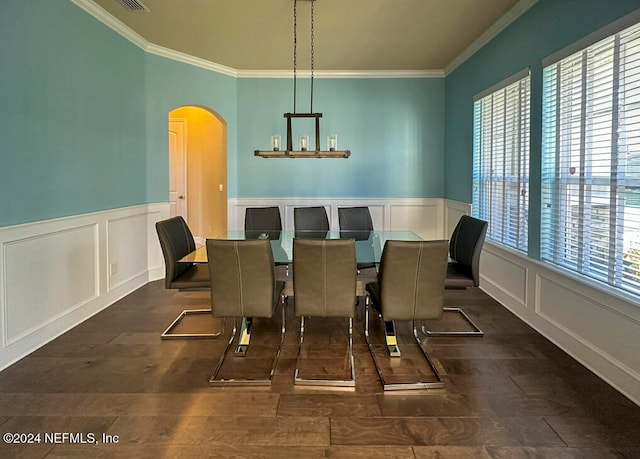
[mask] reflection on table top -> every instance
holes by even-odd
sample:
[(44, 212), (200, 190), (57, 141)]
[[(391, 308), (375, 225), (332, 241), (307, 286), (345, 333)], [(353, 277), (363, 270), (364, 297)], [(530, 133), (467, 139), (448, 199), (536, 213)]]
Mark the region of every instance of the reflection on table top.
[[(235, 240), (258, 239), (266, 239), (270, 240), (275, 263), (290, 263), (293, 259), (293, 238), (355, 239), (357, 263), (379, 263), (384, 244), (388, 240), (423, 240), (418, 235), (410, 231), (329, 231), (325, 232), (311, 231), (292, 231), (288, 230), (278, 231), (263, 231), (257, 230), (253, 231), (233, 230), (220, 235), (215, 239)], [(179, 260), (182, 262), (203, 263), (207, 262), (206, 246), (202, 246)]]

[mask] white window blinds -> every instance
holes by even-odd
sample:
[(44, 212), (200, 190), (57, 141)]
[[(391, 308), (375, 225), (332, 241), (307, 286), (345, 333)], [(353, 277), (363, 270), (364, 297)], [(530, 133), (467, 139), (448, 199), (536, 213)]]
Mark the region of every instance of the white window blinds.
[(530, 131), (530, 76), (527, 70), (490, 89), (474, 98), (473, 207), (473, 216), (488, 221), (487, 238), (491, 240), (518, 250), (527, 252), (528, 236), (528, 198)]
[(541, 244), (541, 258), (595, 279), (636, 294), (640, 294), (640, 25), (635, 25), (594, 44), (544, 68)]

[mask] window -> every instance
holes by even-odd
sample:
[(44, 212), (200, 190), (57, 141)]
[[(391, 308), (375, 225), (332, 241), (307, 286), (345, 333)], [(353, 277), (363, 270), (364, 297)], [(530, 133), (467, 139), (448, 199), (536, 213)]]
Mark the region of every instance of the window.
[(487, 238), (512, 248), (527, 252), (528, 236), (528, 187), (529, 165), (530, 91), (530, 71), (526, 70), (475, 97), (474, 106), (473, 203), (473, 216), (488, 221)]
[(640, 25), (634, 25), (544, 67), (543, 76), (543, 146), (542, 171), (541, 258), (592, 278), (636, 294), (640, 294)]

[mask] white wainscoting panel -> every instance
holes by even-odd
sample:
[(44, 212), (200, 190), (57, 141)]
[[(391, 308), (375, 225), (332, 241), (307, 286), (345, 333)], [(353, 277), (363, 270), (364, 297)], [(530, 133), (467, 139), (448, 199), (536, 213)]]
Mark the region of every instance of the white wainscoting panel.
[[(557, 278), (549, 278), (546, 273), (537, 273), (536, 278), (536, 312), (551, 323), (608, 360), (617, 361), (620, 366), (633, 373), (640, 379), (640, 349), (629, 342), (629, 337), (636, 336), (640, 333), (640, 323), (606, 304), (601, 303), (588, 296), (589, 289), (581, 291), (576, 291), (566, 285), (561, 284)], [(580, 309), (580, 314), (576, 314), (577, 305)]]
[(386, 211), (387, 207), (386, 205), (382, 204), (368, 203), (367, 206), (370, 212), (374, 228), (386, 228), (391, 226), (389, 220), (389, 216)]
[(471, 215), (471, 204), (463, 203), (457, 201), (445, 200), (444, 203), (444, 210), (445, 238), (449, 240), (458, 222), (463, 215)]
[(135, 206), (0, 228), (0, 369), (4, 368), (148, 282), (164, 276), (163, 261), (154, 226), (155, 222), (168, 216), (168, 203)]
[(109, 290), (118, 286), (139, 276), (146, 275), (149, 268), (146, 241), (148, 236), (147, 215), (143, 214), (135, 214), (133, 215), (107, 220), (107, 236), (108, 258), (106, 266), (109, 280)]
[(149, 272), (149, 280), (156, 280), (165, 277), (164, 261), (156, 229), (155, 228), (155, 223), (161, 220), (169, 217), (169, 205), (164, 206), (157, 204), (148, 210), (147, 217), (147, 261)]
[(639, 405), (640, 403), (640, 313), (638, 302), (555, 268), (548, 264), (542, 263), (488, 241), (485, 243), (481, 259), (481, 288), (515, 314), (588, 368)]
[(68, 229), (45, 235), (12, 241), (5, 246), (5, 273), (6, 291), (3, 311), (5, 321), (4, 346), (12, 344), (36, 330), (94, 299), (99, 295), (97, 227), (93, 224)]
[(412, 203), (394, 202), (390, 203), (390, 212), (391, 230), (404, 230), (408, 229), (416, 233), (422, 238), (426, 240), (443, 239), (442, 200), (434, 200)]
[(526, 307), (527, 281), (527, 268), (518, 263), (491, 250), (488, 246), (483, 252), (481, 256), (481, 260), (482, 282), (494, 282), (497, 278), (500, 283), (500, 291), (514, 301), (523, 307)]

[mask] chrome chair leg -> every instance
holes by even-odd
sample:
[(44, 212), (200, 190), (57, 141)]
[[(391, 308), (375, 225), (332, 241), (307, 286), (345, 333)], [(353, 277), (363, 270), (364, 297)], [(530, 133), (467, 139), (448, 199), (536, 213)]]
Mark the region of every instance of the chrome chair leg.
[(178, 316), (167, 328), (161, 335), (161, 339), (165, 340), (172, 339), (199, 339), (214, 338), (220, 336), (224, 330), (224, 325), (219, 332), (215, 333), (170, 333), (187, 315), (196, 315), (211, 314), (211, 308), (206, 309), (201, 309), (183, 310)]
[(369, 332), (370, 326), (370, 297), (367, 295), (365, 299), (365, 325), (364, 330), (365, 340), (367, 344), (380, 380), (382, 384), (384, 390), (386, 390), (387, 385), (376, 357), (370, 338)]
[(484, 333), (468, 316), (461, 308), (453, 307), (443, 307), (444, 312), (452, 312), (460, 314), (472, 328), (474, 331), (440, 331), (428, 330), (423, 323), (421, 328), (423, 333), (429, 336), (476, 336), (480, 337), (484, 335)]
[(418, 345), (429, 365), (436, 377), (437, 382), (422, 382), (412, 383), (419, 388), (442, 388), (446, 386), (440, 374), (435, 365), (432, 361), (424, 347), (418, 335), (415, 320), (414, 320), (412, 325), (414, 337)]
[(385, 340), (390, 357), (400, 357), (401, 353), (397, 341), (397, 336), (395, 327), (395, 323), (392, 321), (384, 321), (385, 329)]
[(295, 370), (294, 377), (294, 385), (320, 386), (343, 387), (355, 387), (355, 371), (353, 351), (353, 342), (352, 338), (353, 322), (353, 318), (349, 317), (348, 344), (348, 351), (351, 377), (348, 379), (339, 379), (335, 380), (327, 379), (307, 379), (299, 377), (299, 363), (302, 346), (304, 338), (304, 317), (301, 317), (300, 338)]
[[(385, 330), (385, 340), (388, 352), (391, 357), (401, 357), (401, 352), (398, 343), (395, 325), (394, 321), (384, 321), (380, 312), (377, 312), (378, 317), (383, 321)], [(370, 297), (366, 294), (365, 301), (365, 305), (370, 301)]]
[(285, 306), (286, 298), (283, 293), (280, 298), (281, 312), (281, 317), (282, 323), (280, 341), (277, 348), (269, 375), (266, 379), (252, 379), (232, 378), (226, 379), (217, 377), (220, 370), (235, 338), (237, 330), (237, 319), (234, 319), (234, 324), (231, 336), (223, 353), (217, 364), (215, 369), (209, 381), (210, 386), (241, 385), (264, 386), (270, 386), (275, 373), (286, 331)]
[(420, 381), (404, 383), (390, 383), (386, 381), (383, 374), (370, 339), (370, 301), (368, 295), (365, 304), (365, 328), (364, 332), (366, 341), (384, 391), (404, 390), (415, 389), (426, 389), (443, 388), (445, 385), (439, 373), (419, 339), (415, 321), (413, 323), (413, 333), (417, 343), (428, 363), (436, 378), (435, 382)]
[(252, 321), (252, 317), (243, 317), (242, 322), (239, 340), (239, 342), (235, 350), (235, 355), (239, 356), (244, 357), (249, 346), (251, 337)]
[(209, 381), (210, 385), (215, 385), (218, 383), (224, 383), (226, 380), (221, 380), (215, 379), (222, 366), (224, 362), (226, 356), (235, 338), (236, 333), (237, 329), (237, 319), (234, 319), (233, 329), (225, 350), (219, 360), (214, 371), (214, 372)]

